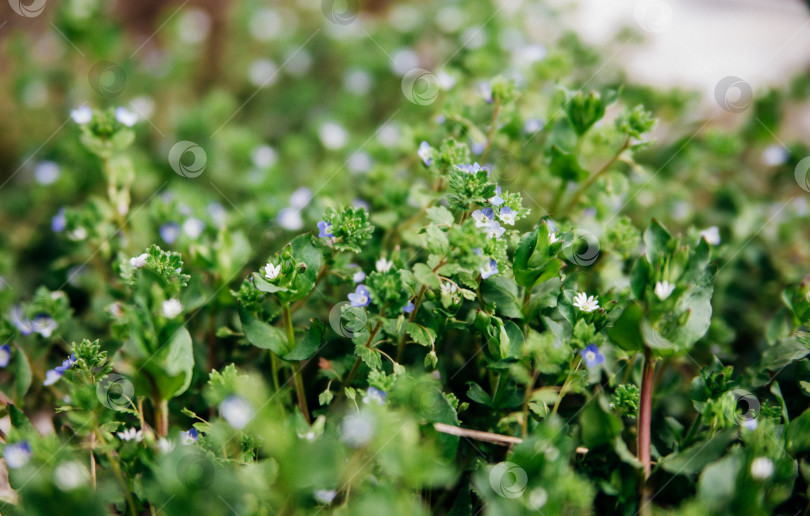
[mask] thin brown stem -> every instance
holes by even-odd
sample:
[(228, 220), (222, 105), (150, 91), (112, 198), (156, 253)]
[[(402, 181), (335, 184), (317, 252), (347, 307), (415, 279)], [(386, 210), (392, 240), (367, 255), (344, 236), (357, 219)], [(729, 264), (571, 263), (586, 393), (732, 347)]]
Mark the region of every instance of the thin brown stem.
[(640, 510), (641, 515), (650, 514), (650, 494), (648, 482), (651, 471), (651, 457), (650, 453), (651, 441), (651, 420), (652, 394), (654, 383), (654, 362), (650, 349), (645, 346), (638, 421), (638, 458), (642, 465), (643, 471), (643, 481), (641, 485)]

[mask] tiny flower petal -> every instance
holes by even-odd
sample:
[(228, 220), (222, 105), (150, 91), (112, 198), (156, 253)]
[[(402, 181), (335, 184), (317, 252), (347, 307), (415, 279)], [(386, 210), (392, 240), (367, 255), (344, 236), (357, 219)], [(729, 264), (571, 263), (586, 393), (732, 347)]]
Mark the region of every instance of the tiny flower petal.
[(671, 284), (667, 281), (660, 281), (656, 283), (654, 288), (654, 292), (660, 300), (664, 300), (668, 298), (675, 289), (675, 285)]
[(403, 312), (408, 314), (412, 313), (415, 308), (415, 307), (414, 303), (409, 301), (402, 309)]
[(517, 212), (507, 206), (502, 208), (499, 212), (498, 216), (504, 224), (510, 225), (510, 226), (514, 225), (516, 220)]
[(365, 404), (375, 403), (379, 405), (383, 405), (387, 398), (387, 393), (381, 390), (374, 387), (369, 387), (363, 400)]
[(319, 237), (324, 238), (331, 237), (335, 237), (331, 232), (331, 224), (324, 221), (320, 221), (316, 224), (319, 230)]
[(11, 350), (9, 344), (5, 344), (2, 346), (0, 346), (0, 368), (6, 368), (10, 360)]
[(580, 292), (574, 297), (573, 302), (573, 306), (586, 313), (596, 311), (599, 307), (598, 300), (593, 296), (589, 296), (584, 292)]
[(393, 262), (388, 260), (384, 257), (377, 260), (375, 264), (377, 271), (382, 272), (388, 272), (391, 268), (393, 266)]
[(93, 113), (91, 108), (85, 105), (84, 105), (74, 110), (71, 110), (70, 115), (71, 117), (76, 123), (81, 125), (89, 123), (92, 119)]
[(50, 370), (46, 371), (46, 378), (42, 385), (49, 386), (54, 384), (61, 378), (63, 373), (55, 369)]
[(364, 307), (369, 305), (370, 301), (370, 294), (368, 290), (365, 285), (361, 284), (356, 286), (357, 287), (354, 293), (348, 294), (348, 298), (351, 303), (352, 307)]
[(363, 271), (359, 271), (355, 273), (354, 274), (352, 278), (354, 283), (357, 284), (362, 283), (366, 277), (366, 275)]
[(179, 300), (175, 298), (172, 298), (167, 300), (162, 303), (161, 314), (168, 319), (172, 319), (178, 316), (183, 310), (182, 305)]
[(22, 441), (20, 442), (6, 445), (3, 451), (3, 456), (8, 467), (12, 469), (17, 469), (26, 465), (29, 461), (32, 455), (30, 446), (27, 441)]
[(132, 127), (137, 123), (138, 119), (138, 115), (135, 113), (124, 107), (118, 107), (115, 111), (115, 117), (117, 121), (124, 125), (128, 127)]
[(160, 227), (159, 232), (162, 239), (168, 244), (173, 244), (177, 239), (180, 235), (181, 230), (180, 225), (174, 222), (170, 222), (165, 224)]
[(148, 254), (144, 253), (136, 257), (130, 258), (130, 264), (135, 268), (141, 268), (145, 266), (147, 262)]
[(600, 352), (598, 348), (595, 344), (590, 344), (584, 349), (580, 351), (580, 355), (581, 355), (587, 367), (590, 368), (594, 367), (604, 362), (605, 358)]
[(422, 141), (419, 147), (418, 154), (422, 161), (425, 166), (430, 166), (432, 162), (431, 153), (431, 146), (426, 141)]
[(481, 275), (482, 279), (487, 279), (492, 276), (499, 273), (498, 266), (497, 262), (492, 258), (488, 263), (483, 266), (479, 268)]

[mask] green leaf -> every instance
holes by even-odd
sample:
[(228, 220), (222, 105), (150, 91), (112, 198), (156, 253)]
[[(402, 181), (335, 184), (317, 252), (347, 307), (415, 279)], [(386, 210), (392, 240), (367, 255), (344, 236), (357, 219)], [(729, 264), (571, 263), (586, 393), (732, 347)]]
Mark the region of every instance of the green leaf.
[(7, 407), (11, 426), (16, 429), (20, 430), (27, 434), (36, 434), (38, 433), (25, 414), (13, 404), (9, 404)]
[(297, 301), (308, 296), (314, 287), (321, 263), (321, 253), (313, 242), (313, 237), (310, 233), (299, 236), (292, 240), (291, 244), (292, 248), (292, 255), (297, 263), (306, 265), (306, 270), (298, 273), (292, 285), (292, 289), (294, 292), (289, 295), (285, 294), (283, 299), (287, 302)]
[(781, 340), (776, 345), (769, 348), (764, 352), (760, 363), (760, 368), (764, 370), (773, 371), (777, 371), (794, 361), (799, 360), (810, 354), (810, 348), (808, 348), (806, 338), (803, 333), (799, 332), (796, 336)]
[(507, 317), (519, 319), (523, 318), (522, 310), (518, 296), (518, 289), (517, 285), (513, 279), (501, 276), (487, 279), (481, 283), (481, 287), (482, 295), (487, 303), (494, 303), (498, 314)]
[(15, 372), (14, 384), (15, 390), (15, 403), (19, 405), (23, 405), (24, 397), (30, 387), (32, 380), (32, 373), (29, 361), (26, 355), (18, 344), (16, 347), (15, 367), (16, 371)]
[(279, 329), (258, 319), (250, 313), (240, 304), (238, 309), (243, 332), (250, 343), (257, 347), (264, 349), (268, 349), (280, 356), (286, 355), (289, 351), (285, 334)]
[(549, 167), (551, 172), (556, 176), (561, 178), (564, 182), (580, 182), (588, 177), (588, 172), (579, 165), (578, 158), (574, 153), (570, 153), (563, 150), (556, 145), (551, 146), (551, 159)]
[(373, 349), (367, 347), (363, 344), (356, 344), (354, 352), (366, 365), (372, 369), (380, 369), (382, 366), (381, 357), (379, 353)]
[(168, 399), (179, 395), (186, 391), (191, 383), (194, 364), (193, 348), (191, 336), (185, 326), (180, 326), (173, 334), (170, 341), (166, 344), (166, 354), (164, 362), (166, 376), (157, 379), (159, 381), (170, 378), (172, 387), (162, 392), (169, 395), (163, 399)]
[(663, 457), (659, 463), (664, 470), (674, 474), (690, 475), (698, 473), (710, 463), (720, 458), (728, 447), (737, 438), (737, 431), (730, 429), (719, 432), (707, 440), (698, 442), (681, 451)]
[(431, 347), (435, 344), (436, 332), (432, 329), (409, 321), (405, 326), (406, 331), (416, 343), (425, 346)]
[(306, 360), (312, 357), (321, 347), (326, 329), (323, 323), (314, 318), (310, 327), (303, 339), (297, 341), (295, 348), (281, 358), (288, 361)]
[(785, 441), (786, 449), (792, 456), (796, 457), (810, 451), (810, 409), (803, 412), (800, 416), (791, 421), (787, 428), (785, 435)]
[(438, 290), (440, 287), (440, 280), (437, 274), (427, 265), (423, 263), (418, 263), (413, 266), (414, 277), (421, 283), (434, 290)]
[(469, 381), (471, 382), (467, 382), (469, 389), (467, 393), (468, 398), (471, 400), (489, 407), (492, 407), (493, 405), (492, 399), (490, 395), (484, 391), (482, 387), (475, 382)]
[(436, 206), (427, 209), (427, 214), (429, 219), (436, 224), (441, 225), (446, 225), (451, 226), (454, 222), (455, 218), (451, 211), (443, 206)]
[(663, 256), (667, 253), (670, 240), (672, 240), (672, 236), (668, 230), (655, 219), (653, 219), (651, 224), (644, 234), (643, 238), (645, 245), (645, 254), (649, 263), (651, 264), (655, 263), (656, 258)]
[(276, 285), (267, 281), (258, 273), (253, 273), (253, 282), (257, 289), (263, 292), (269, 293), (288, 292), (289, 289), (282, 287)]
[(623, 427), (621, 420), (607, 409), (606, 405), (607, 403), (601, 396), (588, 403), (581, 413), (580, 420), (583, 445), (589, 448), (612, 442), (615, 436), (619, 435)]
[(446, 254), (449, 248), (449, 242), (447, 234), (440, 228), (434, 224), (430, 224), (424, 228), (424, 235), (427, 248), (430, 252), (438, 255), (442, 255)]

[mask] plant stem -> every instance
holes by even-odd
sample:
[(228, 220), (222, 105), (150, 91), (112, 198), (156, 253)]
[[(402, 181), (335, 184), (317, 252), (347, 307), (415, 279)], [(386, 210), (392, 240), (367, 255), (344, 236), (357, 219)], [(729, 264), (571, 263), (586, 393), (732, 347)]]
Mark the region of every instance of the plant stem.
[[(340, 394), (345, 394), (345, 387), (350, 386), (351, 382), (360, 366), (361, 360), (358, 356), (353, 366), (343, 383), (344, 389)], [(364, 347), (369, 347), (373, 341), (381, 326), (383, 322), (378, 321), (375, 325), (370, 334)]]
[(638, 458), (643, 468), (643, 481), (641, 486), (640, 509), (640, 514), (649, 514), (649, 488), (647, 484), (651, 471), (651, 459), (650, 455), (651, 437), (651, 417), (652, 395), (654, 380), (654, 363), (650, 349), (645, 346), (644, 353), (644, 359), (640, 397), (638, 424)]
[[(413, 322), (421, 306), (422, 301), (427, 289), (427, 285), (422, 285), (415, 299), (414, 308), (408, 318), (408, 322)], [(407, 335), (405, 332), (398, 343), (397, 350), (396, 360), (398, 363), (401, 359), (403, 351), (405, 346)], [(446, 263), (444, 258), (444, 256), (433, 269), (434, 273)]]
[(569, 373), (562, 387), (561, 388), (551, 414), (556, 415), (560, 404), (570, 385), (573, 374), (578, 371), (582, 363), (581, 357), (577, 354), (576, 363), (576, 367), (569, 370)]
[(481, 163), (484, 164), (485, 163), (490, 151), (495, 130), (497, 125), (497, 121), (501, 108), (501, 102), (500, 98), (495, 98), (492, 116), (490, 124), (490, 128), (487, 137), (487, 143), (483, 153), (481, 157)]
[[(299, 408), (306, 422), (309, 424), (310, 420), (306, 397), (305, 389), (302, 376), (303, 363), (299, 361), (293, 368), (293, 377)], [(285, 303), (282, 307), (282, 312), (288, 343), (288, 349), (292, 351), (295, 347), (295, 341), (294, 330), (292, 324), (290, 307), (289, 303)]]
[(529, 403), (534, 389), (534, 385), (539, 375), (539, 371), (534, 369), (530, 380), (526, 387), (523, 403), (522, 410), (521, 433), (523, 438), (526, 438), (528, 430), (528, 421)]
[(117, 459), (109, 449), (105, 453), (107, 456), (114, 474), (122, 488), (124, 490), (124, 494), (132, 516), (137, 516), (140, 514), (137, 510), (131, 490), (121, 470), (120, 465)]
[(586, 190), (600, 177), (605, 174), (614, 163), (618, 160), (621, 155), (630, 145), (630, 138), (627, 136), (623, 144), (610, 160), (598, 171), (587, 179), (578, 187), (570, 201), (566, 205), (563, 211), (564, 215), (568, 213), (570, 209), (574, 207)]
[(93, 488), (96, 489), (96, 462), (94, 454), (96, 437), (95, 432), (91, 432), (89, 436), (89, 445), (90, 451), (89, 455), (90, 463), (90, 474)]
[(271, 365), (271, 370), (273, 383), (275, 392), (278, 392), (280, 389), (279, 377), (278, 373), (279, 369), (279, 360), (277, 355), (272, 351), (270, 351)]
[(168, 435), (169, 425), (169, 419), (168, 400), (158, 400), (154, 407), (155, 411), (155, 430), (159, 438)]

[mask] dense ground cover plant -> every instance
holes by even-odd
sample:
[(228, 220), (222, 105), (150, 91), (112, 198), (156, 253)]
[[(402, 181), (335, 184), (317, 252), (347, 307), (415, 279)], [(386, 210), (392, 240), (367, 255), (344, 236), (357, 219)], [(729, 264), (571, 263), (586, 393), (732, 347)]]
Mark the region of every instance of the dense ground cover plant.
[[(809, 96), (806, 75), (786, 89), (746, 97), (745, 81), (720, 81), (715, 100), (737, 123), (732, 128), (694, 117), (695, 95), (634, 86), (571, 33), (535, 34), (520, 20), (555, 19), (542, 3), (528, 2), (502, 12), (498, 5), (395, 5), (374, 13), (331, 5), (240, 3), (228, 12), (229, 39), (205, 11), (181, 6), (166, 13), (153, 38), (134, 45), (101, 3), (70, 1), (20, 15), (33, 23), (3, 40), (3, 58), (15, 57), (0, 81), (14, 106), (11, 170), (0, 185), (0, 343), (0, 386), (7, 429), (0, 435), (9, 483), (3, 514), (538, 514), (796, 514), (808, 508), (810, 284), (807, 280), (807, 146), (780, 123), (786, 112)], [(37, 56), (34, 42), (61, 47), (64, 57)]]

